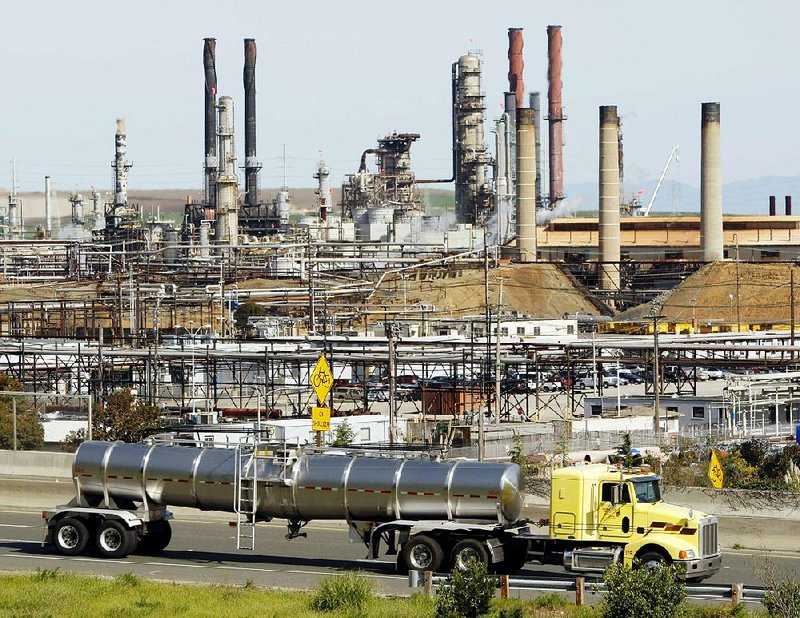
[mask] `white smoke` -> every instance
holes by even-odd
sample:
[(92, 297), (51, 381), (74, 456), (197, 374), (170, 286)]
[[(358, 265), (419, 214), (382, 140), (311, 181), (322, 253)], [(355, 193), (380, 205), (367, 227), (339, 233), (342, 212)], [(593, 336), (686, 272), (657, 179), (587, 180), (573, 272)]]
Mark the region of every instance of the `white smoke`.
[(57, 237), (62, 240), (72, 240), (91, 239), (92, 236), (91, 231), (87, 230), (83, 225), (70, 224), (63, 226), (59, 229)]
[(578, 197), (573, 199), (566, 199), (557, 205), (557, 207), (551, 210), (537, 210), (537, 225), (545, 225), (554, 219), (558, 218), (571, 216), (579, 209), (583, 202), (583, 198)]

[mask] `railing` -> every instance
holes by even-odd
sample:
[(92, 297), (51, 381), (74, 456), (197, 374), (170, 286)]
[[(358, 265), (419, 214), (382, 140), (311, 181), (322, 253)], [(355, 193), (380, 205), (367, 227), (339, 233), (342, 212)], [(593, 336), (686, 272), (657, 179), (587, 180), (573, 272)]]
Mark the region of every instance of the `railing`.
[[(509, 589), (523, 589), (544, 592), (575, 592), (575, 605), (582, 605), (587, 591), (591, 594), (604, 592), (608, 589), (604, 582), (587, 582), (583, 577), (542, 579), (534, 577), (517, 576), (513, 577), (505, 575), (495, 578), (502, 598), (507, 598)], [(686, 597), (692, 599), (730, 599), (734, 607), (742, 602), (761, 603), (765, 593), (765, 588), (758, 586), (745, 586), (739, 582), (735, 584), (685, 584)], [(428, 572), (409, 571), (409, 588), (423, 588), (426, 594), (433, 595), (433, 585), (446, 581), (446, 576)]]

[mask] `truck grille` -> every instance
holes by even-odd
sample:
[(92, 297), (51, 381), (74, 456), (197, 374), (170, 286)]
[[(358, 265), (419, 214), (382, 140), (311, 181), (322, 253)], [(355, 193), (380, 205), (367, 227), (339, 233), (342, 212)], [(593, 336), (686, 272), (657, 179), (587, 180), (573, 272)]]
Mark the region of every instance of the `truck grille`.
[(718, 523), (716, 517), (711, 517), (702, 520), (700, 528), (701, 549), (701, 555), (704, 557), (716, 554), (718, 551)]

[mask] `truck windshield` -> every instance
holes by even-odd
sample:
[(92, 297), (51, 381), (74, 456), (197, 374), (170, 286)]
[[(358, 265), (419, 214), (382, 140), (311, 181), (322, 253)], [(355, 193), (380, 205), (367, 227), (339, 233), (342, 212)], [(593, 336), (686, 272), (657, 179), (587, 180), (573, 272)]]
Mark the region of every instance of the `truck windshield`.
[(661, 499), (659, 482), (655, 479), (652, 480), (633, 482), (637, 502), (644, 503), (653, 503), (657, 502)]

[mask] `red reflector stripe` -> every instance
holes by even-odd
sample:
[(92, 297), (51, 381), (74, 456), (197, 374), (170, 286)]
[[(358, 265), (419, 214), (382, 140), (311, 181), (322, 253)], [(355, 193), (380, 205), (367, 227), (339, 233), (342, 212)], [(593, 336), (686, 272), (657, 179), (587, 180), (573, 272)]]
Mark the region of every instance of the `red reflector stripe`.
[(470, 494), (469, 497), (472, 498), (479, 498), (482, 497), (478, 494)]
[(465, 494), (457, 493), (452, 494), (453, 497), (461, 498), (465, 497)]
[(116, 479), (118, 478), (117, 475), (108, 475), (108, 477), (106, 478), (112, 479)]
[(133, 480), (133, 477), (131, 476), (123, 476), (122, 478), (125, 480)]
[(358, 492), (359, 490), (355, 488), (348, 488), (347, 491), (350, 492)]
[(316, 488), (313, 486), (304, 486), (303, 489), (310, 490), (312, 490)]
[(486, 496), (488, 497), (486, 498), (491, 499), (497, 499), (498, 497), (498, 495), (496, 494), (490, 494)]
[(178, 481), (176, 482), (183, 483), (189, 483), (189, 480), (187, 479), (178, 479)]
[(391, 494), (391, 491), (389, 490), (381, 490), (380, 494)]
[(146, 480), (149, 481), (157, 481), (158, 479), (154, 477), (147, 477)]
[(81, 477), (91, 478), (92, 476), (92, 474), (81, 474)]
[(231, 482), (229, 481), (220, 481), (220, 484), (225, 485), (231, 485)]
[(162, 479), (165, 482), (171, 482), (174, 480), (171, 478), (166, 478), (166, 477)]

